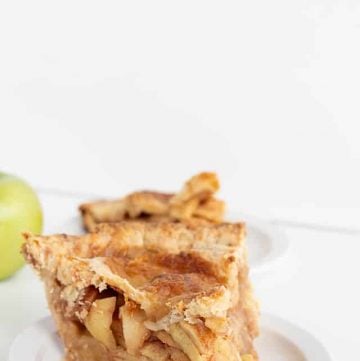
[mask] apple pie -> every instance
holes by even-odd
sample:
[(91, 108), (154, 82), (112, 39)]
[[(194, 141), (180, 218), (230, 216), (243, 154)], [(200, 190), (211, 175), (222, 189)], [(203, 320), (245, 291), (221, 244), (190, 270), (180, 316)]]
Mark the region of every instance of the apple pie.
[(206, 173), (204, 172), (196, 175), (186, 182), (181, 191), (175, 194), (162, 193), (151, 191), (145, 191), (135, 192), (123, 198), (117, 200), (101, 201), (83, 204), (80, 207), (84, 225), (88, 231), (93, 231), (98, 223), (111, 222), (117, 222), (130, 219), (153, 220), (199, 220), (218, 223), (222, 221), (225, 208), (224, 202), (213, 197), (218, 190), (220, 186), (218, 178), (215, 173)]
[(26, 259), (39, 273), (45, 284), (48, 302), (66, 351), (66, 361), (254, 361), (258, 359), (252, 343), (258, 332), (258, 310), (248, 278), (248, 270), (244, 240), (245, 234), (244, 224), (191, 224), (167, 222), (142, 222), (130, 221), (113, 225), (101, 224), (91, 233), (80, 236), (57, 235), (51, 236), (36, 236), (26, 233), (23, 251)]

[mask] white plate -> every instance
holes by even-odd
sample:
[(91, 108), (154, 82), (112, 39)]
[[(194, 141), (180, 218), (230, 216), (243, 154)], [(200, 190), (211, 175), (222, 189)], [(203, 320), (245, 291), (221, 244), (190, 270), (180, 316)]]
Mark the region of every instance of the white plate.
[[(247, 225), (247, 242), (251, 275), (253, 280), (261, 277), (265, 274), (269, 273), (279, 261), (283, 260), (288, 253), (289, 246), (289, 242), (285, 235), (273, 225), (248, 215), (232, 212), (227, 215), (227, 220), (234, 222), (245, 221)], [(68, 220), (57, 228), (56, 228), (55, 232), (72, 234), (80, 234), (84, 233), (81, 222), (79, 217), (68, 218)]]
[(288, 255), (289, 247), (289, 241), (283, 232), (275, 226), (263, 220), (245, 214), (233, 212), (229, 212), (227, 216), (227, 220), (233, 222), (245, 221), (247, 228), (247, 243), (249, 258), (249, 263), (251, 271), (251, 275), (257, 277), (269, 272), (273, 267)]
[[(331, 361), (330, 357), (322, 345), (310, 334), (306, 331), (286, 321), (271, 315), (263, 315), (261, 323), (261, 335), (256, 342), (256, 347), (259, 353), (260, 361)], [(63, 349), (60, 341), (56, 333), (52, 319), (48, 317), (37, 322), (20, 333), (13, 342), (11, 347), (8, 361), (60, 361), (63, 356)]]

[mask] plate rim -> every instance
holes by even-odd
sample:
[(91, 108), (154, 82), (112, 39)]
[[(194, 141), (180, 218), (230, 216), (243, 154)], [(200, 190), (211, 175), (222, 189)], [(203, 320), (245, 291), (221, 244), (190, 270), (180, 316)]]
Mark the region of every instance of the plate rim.
[[(280, 230), (278, 226), (272, 224), (268, 221), (239, 211), (229, 210), (226, 214), (226, 220), (233, 222), (244, 222), (248, 228), (255, 228), (263, 232), (269, 236), (272, 242), (271, 252), (258, 263), (250, 267), (250, 275), (256, 277), (261, 276), (268, 272), (289, 255), (290, 251), (290, 241), (284, 232)], [(247, 244), (247, 248), (249, 248), (248, 243)]]
[(332, 361), (333, 359), (323, 343), (314, 335), (303, 327), (280, 316), (270, 313), (261, 313), (260, 320), (261, 328), (277, 332), (286, 338), (292, 343), (297, 346), (307, 359), (305, 360), (314, 360), (314, 355), (316, 356), (316, 360), (323, 361)]

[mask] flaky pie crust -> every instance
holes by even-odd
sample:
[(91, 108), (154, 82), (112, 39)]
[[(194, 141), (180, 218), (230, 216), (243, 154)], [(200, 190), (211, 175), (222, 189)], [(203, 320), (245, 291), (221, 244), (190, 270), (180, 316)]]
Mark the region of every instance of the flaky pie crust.
[[(193, 361), (258, 360), (252, 343), (258, 332), (258, 308), (253, 296), (249, 280), (245, 242), (245, 228), (243, 224), (188, 224), (168, 222), (153, 223), (139, 222), (123, 222), (115, 225), (103, 224), (97, 226), (93, 233), (80, 236), (57, 235), (51, 236), (36, 236), (26, 233), (23, 251), (26, 259), (39, 273), (45, 283), (49, 305), (66, 348), (66, 360), (81, 361), (133, 360)], [(91, 320), (98, 317), (100, 305), (109, 305), (113, 299), (111, 331), (107, 330), (105, 339)], [(127, 338), (129, 329), (144, 337)]]

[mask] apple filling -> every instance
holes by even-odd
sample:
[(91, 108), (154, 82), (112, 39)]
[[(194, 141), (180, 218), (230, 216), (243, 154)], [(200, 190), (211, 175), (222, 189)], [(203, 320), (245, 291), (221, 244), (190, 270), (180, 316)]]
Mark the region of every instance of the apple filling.
[[(131, 359), (130, 355), (135, 356), (144, 356), (144, 360), (165, 361), (178, 361), (201, 360), (199, 353), (195, 350), (195, 346), (189, 348), (189, 340), (181, 341), (178, 336), (176, 342), (170, 334), (163, 330), (159, 331), (152, 331), (145, 327), (146, 315), (144, 311), (140, 309), (139, 305), (130, 300), (124, 301), (121, 294), (119, 297), (113, 296), (95, 299), (86, 312), (86, 316), (82, 321), (89, 334), (110, 350), (114, 350), (119, 347), (125, 350), (129, 355), (128, 359)], [(177, 335), (176, 329), (173, 334)]]
[(116, 348), (116, 343), (114, 335), (111, 329), (111, 326), (116, 303), (116, 297), (111, 297), (109, 298), (99, 299), (94, 302), (91, 306), (90, 310), (87, 316), (84, 321), (85, 326), (92, 336), (109, 348)]
[[(253, 361), (253, 357), (249, 354), (243, 355), (239, 359), (232, 343), (225, 337), (219, 338), (200, 320), (193, 324), (183, 321), (172, 323), (167, 329), (155, 331), (146, 327), (146, 315), (139, 305), (130, 300), (125, 300), (122, 294), (116, 296), (108, 290), (109, 297), (105, 297), (100, 293), (96, 293), (98, 298), (94, 299), (94, 290), (86, 292), (85, 302), (81, 302), (87, 309), (85, 318), (81, 321), (90, 335), (115, 354), (121, 354), (124, 360), (181, 361), (203, 361), (212, 359), (216, 360)], [(216, 355), (210, 355), (208, 350), (215, 350)], [(89, 299), (93, 300), (89, 306)]]

